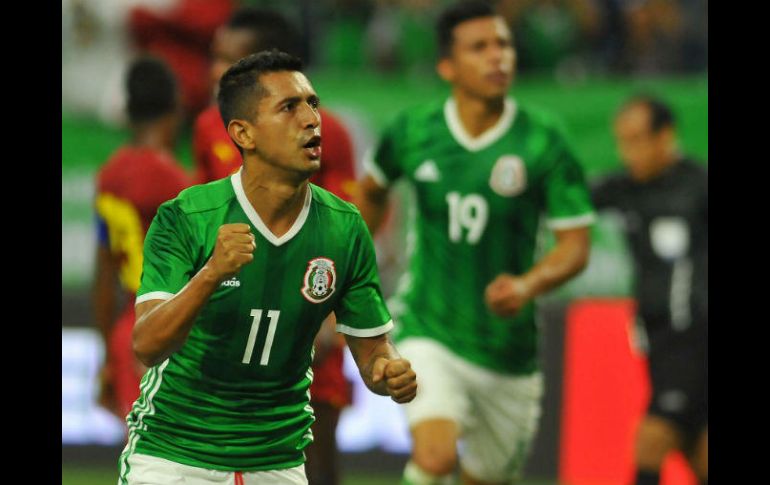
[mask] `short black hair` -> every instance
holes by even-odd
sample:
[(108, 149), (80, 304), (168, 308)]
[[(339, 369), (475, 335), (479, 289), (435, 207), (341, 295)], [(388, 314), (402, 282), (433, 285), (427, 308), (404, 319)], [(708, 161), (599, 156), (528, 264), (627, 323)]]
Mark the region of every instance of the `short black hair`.
[(302, 71), (303, 65), (300, 59), (287, 53), (272, 49), (247, 56), (231, 66), (220, 79), (217, 99), (221, 117), (226, 127), (233, 118), (245, 118), (252, 114), (249, 110), (259, 99), (264, 94), (264, 90), (258, 81), (263, 73), (285, 71)]
[(498, 15), (490, 1), (474, 0), (460, 2), (452, 5), (443, 10), (440, 14), (437, 21), (436, 28), (439, 56), (443, 58), (449, 56), (453, 42), (453, 30), (459, 24), (472, 19)]
[(280, 13), (272, 10), (249, 6), (240, 8), (233, 13), (225, 25), (229, 29), (250, 31), (254, 37), (254, 42), (250, 48), (250, 54), (274, 48), (295, 56), (300, 56), (300, 34), (293, 24), (284, 16)]
[(664, 128), (675, 126), (675, 118), (672, 110), (668, 104), (660, 98), (648, 93), (638, 93), (628, 98), (620, 107), (618, 114), (635, 105), (644, 105), (650, 110), (650, 128), (653, 133), (658, 133)]
[(152, 121), (174, 111), (177, 107), (177, 81), (172, 71), (162, 60), (149, 56), (143, 56), (132, 61), (128, 68), (126, 79), (127, 101), (126, 107), (129, 120), (134, 123)]

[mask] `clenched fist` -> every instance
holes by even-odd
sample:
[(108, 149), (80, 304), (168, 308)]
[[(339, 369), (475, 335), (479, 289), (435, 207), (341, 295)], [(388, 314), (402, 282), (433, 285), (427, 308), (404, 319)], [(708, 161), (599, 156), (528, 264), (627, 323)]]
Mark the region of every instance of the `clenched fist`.
[(412, 369), (409, 361), (401, 358), (391, 360), (385, 357), (379, 357), (374, 364), (372, 372), (372, 381), (375, 385), (384, 379), (385, 388), (392, 400), (398, 403), (404, 403), (412, 401), (416, 395), (417, 388), (416, 375)]
[(502, 317), (508, 317), (515, 316), (533, 296), (530, 291), (528, 286), (522, 278), (509, 274), (504, 273), (497, 276), (485, 289), (485, 301), (489, 309), (495, 314)]
[(255, 238), (248, 224), (238, 223), (220, 225), (214, 250), (212, 255), (206, 264), (221, 282), (237, 274), (241, 267), (253, 260), (253, 253), (256, 248)]

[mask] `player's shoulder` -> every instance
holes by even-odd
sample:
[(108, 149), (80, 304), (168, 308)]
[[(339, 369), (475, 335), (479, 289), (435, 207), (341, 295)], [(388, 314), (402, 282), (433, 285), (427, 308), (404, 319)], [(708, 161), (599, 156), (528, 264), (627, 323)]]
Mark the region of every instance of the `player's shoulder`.
[(541, 130), (553, 136), (564, 136), (566, 132), (566, 126), (563, 120), (553, 112), (538, 105), (514, 99), (516, 110), (516, 119), (515, 123), (520, 123), (527, 126), (530, 131)]
[(707, 168), (704, 164), (699, 162), (694, 159), (689, 157), (684, 157), (678, 164), (679, 170), (684, 173), (690, 176), (700, 179), (708, 179), (708, 172)]
[(360, 213), (357, 207), (353, 204), (344, 200), (331, 192), (317, 185), (310, 183), (313, 202), (319, 205), (323, 210), (327, 210), (342, 215), (360, 216)]
[(112, 152), (101, 167), (97, 170), (97, 177), (105, 177), (121, 169), (129, 164), (133, 153), (132, 147), (128, 145), (124, 145), (119, 147)]
[(184, 215), (216, 210), (228, 204), (236, 196), (229, 176), (228, 177), (204, 184), (193, 185), (181, 191), (175, 198), (168, 201), (164, 204)]
[(390, 127), (404, 130), (408, 133), (413, 132), (419, 132), (428, 129), (437, 123), (444, 123), (444, 107), (445, 101), (441, 100), (433, 100), (435, 101), (426, 102), (404, 108), (391, 120)]
[(627, 171), (623, 170), (613, 170), (596, 177), (591, 185), (593, 189), (612, 189), (621, 190), (625, 188), (630, 188), (634, 183)]
[(116, 190), (120, 187), (126, 187), (131, 181), (136, 179), (134, 174), (139, 169), (148, 165), (147, 159), (148, 155), (146, 151), (127, 144), (119, 147), (114, 151), (110, 155), (102, 166), (98, 170), (96, 176), (97, 184), (100, 190), (105, 189)]

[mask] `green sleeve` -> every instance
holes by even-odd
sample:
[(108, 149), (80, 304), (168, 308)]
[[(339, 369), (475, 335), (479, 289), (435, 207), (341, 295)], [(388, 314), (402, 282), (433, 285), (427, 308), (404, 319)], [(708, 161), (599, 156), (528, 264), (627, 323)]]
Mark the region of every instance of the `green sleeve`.
[(189, 239), (185, 233), (184, 226), (185, 220), (176, 207), (170, 201), (161, 205), (149, 228), (144, 242), (142, 274), (140, 286), (137, 292), (137, 303), (153, 299), (169, 299), (184, 287), (194, 274), (193, 261), (188, 245)]
[(549, 160), (549, 169), (545, 176), (545, 193), (548, 227), (555, 230), (589, 226), (594, 222), (595, 216), (590, 194), (582, 166), (574, 155), (572, 151), (561, 136), (557, 136), (552, 144), (547, 156)]
[(403, 170), (401, 166), (400, 143), (402, 140), (400, 133), (404, 131), (402, 128), (404, 121), (402, 115), (389, 125), (381, 136), (374, 149), (369, 151), (364, 158), (364, 168), (367, 173), (372, 176), (379, 185), (383, 187), (388, 187), (399, 178), (403, 174)]
[(393, 323), (383, 298), (377, 269), (374, 247), (371, 237), (362, 219), (359, 214), (351, 241), (351, 265), (350, 276), (343, 295), (335, 311), (337, 320), (337, 332), (359, 337), (372, 337), (386, 333), (392, 329)]

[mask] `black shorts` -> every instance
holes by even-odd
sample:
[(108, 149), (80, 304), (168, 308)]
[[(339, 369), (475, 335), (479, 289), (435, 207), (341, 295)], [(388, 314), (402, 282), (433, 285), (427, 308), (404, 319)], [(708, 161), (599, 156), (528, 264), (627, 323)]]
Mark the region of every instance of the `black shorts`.
[(707, 384), (708, 378), (707, 341), (702, 338), (683, 339), (676, 336), (669, 338), (665, 335), (649, 335), (649, 349), (648, 356), (652, 393), (648, 409), (648, 414), (661, 417), (674, 423), (683, 434), (687, 444), (691, 444), (708, 424), (708, 395)]

